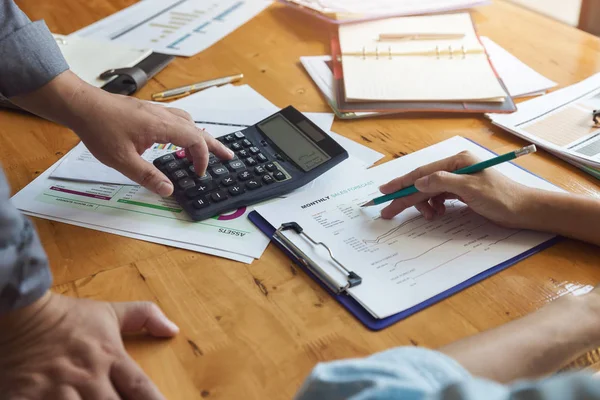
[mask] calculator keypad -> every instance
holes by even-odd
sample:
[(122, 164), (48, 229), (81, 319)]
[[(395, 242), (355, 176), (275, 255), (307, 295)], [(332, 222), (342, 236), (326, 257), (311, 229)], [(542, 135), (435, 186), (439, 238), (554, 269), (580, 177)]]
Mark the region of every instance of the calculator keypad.
[[(236, 153), (232, 160), (221, 160), (213, 154), (209, 155), (207, 170), (203, 176), (198, 176), (190, 160), (186, 157), (185, 150), (165, 155), (155, 160), (154, 164), (164, 172), (173, 182), (177, 190), (184, 193), (183, 199), (187, 199), (187, 203), (181, 205), (198, 210), (203, 210), (218, 203), (220, 208), (227, 200), (241, 195), (250, 191), (259, 193), (262, 188), (289, 179), (290, 175), (284, 171), (266, 155), (262, 153), (259, 144), (255, 143), (241, 132), (237, 132), (216, 138)], [(178, 196), (179, 202), (183, 200)]]

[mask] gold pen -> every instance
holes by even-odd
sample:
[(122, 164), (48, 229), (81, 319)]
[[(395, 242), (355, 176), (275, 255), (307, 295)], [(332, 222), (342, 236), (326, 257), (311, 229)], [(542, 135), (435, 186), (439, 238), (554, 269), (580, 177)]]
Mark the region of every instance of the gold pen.
[(465, 37), (465, 33), (401, 33), (403, 34), (395, 33), (384, 33), (379, 35), (378, 40), (381, 41), (411, 40), (442, 40), (457, 39), (461, 39)]
[(158, 93), (152, 94), (152, 100), (157, 101), (166, 101), (180, 98), (210, 87), (219, 86), (238, 81), (243, 78), (243, 74), (234, 75), (201, 82), (181, 87), (171, 89)]

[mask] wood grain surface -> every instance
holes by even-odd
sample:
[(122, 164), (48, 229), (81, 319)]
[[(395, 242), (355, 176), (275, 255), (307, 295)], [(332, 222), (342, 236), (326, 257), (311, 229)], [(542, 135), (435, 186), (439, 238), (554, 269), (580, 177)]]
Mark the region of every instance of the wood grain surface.
[[(395, 346), (409, 345), (435, 347), (502, 324), (526, 314), (567, 293), (583, 291), (600, 280), (600, 253), (596, 247), (568, 239), (381, 332), (369, 332), (272, 245), (261, 259), (249, 265), (46, 220), (33, 219), (52, 264), (56, 291), (68, 295), (113, 301), (154, 300), (182, 329), (174, 340), (163, 341), (139, 337), (127, 339), (127, 348), (169, 399), (290, 399), (316, 362), (348, 357), (360, 357)], [(153, 79), (137, 96), (147, 100), (153, 92), (206, 79), (243, 72), (246, 82), (278, 106), (292, 105), (303, 111), (326, 112), (331, 111), (298, 61), (300, 56), (327, 54), (331, 26), (276, 4), (207, 50), (191, 58), (179, 58)], [(480, 33), (491, 38), (530, 66), (565, 87), (599, 71), (600, 39), (501, 0), (472, 11)], [(385, 162), (459, 134), (495, 151), (504, 152), (526, 144), (478, 116), (424, 115), (335, 122), (332, 130), (386, 154)], [(68, 129), (29, 115), (0, 110), (0, 159), (15, 193), (69, 151), (79, 139)], [(52, 1), (22, 0), (16, 1), (32, 19), (45, 19), (53, 33), (68, 34), (132, 4), (135, 0)], [(517, 163), (571, 192), (600, 196), (596, 180), (542, 151)]]

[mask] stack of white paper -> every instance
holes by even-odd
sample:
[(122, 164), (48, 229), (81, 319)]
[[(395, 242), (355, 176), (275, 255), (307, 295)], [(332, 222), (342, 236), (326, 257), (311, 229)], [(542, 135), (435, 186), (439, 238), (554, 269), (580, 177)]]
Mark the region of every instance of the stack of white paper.
[[(76, 148), (12, 198), (15, 206), (27, 214), (138, 239), (220, 256), (248, 263), (261, 256), (269, 241), (246, 217), (253, 208), (245, 208), (201, 222), (192, 222), (173, 198), (162, 198), (134, 184), (118, 172), (100, 164), (81, 143)], [(210, 122), (197, 123), (216, 137), (242, 129), (239, 125), (250, 125), (279, 110), (249, 86), (227, 86), (201, 92), (171, 105), (186, 109), (197, 120), (210, 119)], [(350, 153), (350, 158), (300, 190), (306, 190), (320, 184), (325, 185), (341, 176), (363, 169), (381, 158), (381, 154), (336, 135)], [(329, 131), (333, 121), (333, 114), (309, 114), (310, 118), (324, 130)], [(171, 149), (155, 148), (144, 154), (150, 160)], [(214, 108), (208, 112), (202, 107), (208, 105)], [(56, 179), (56, 175), (71, 179)]]
[(153, 50), (146, 48), (134, 48), (125, 44), (85, 38), (79, 37), (67, 37), (62, 35), (54, 34), (55, 40), (71, 70), (82, 79), (93, 86), (101, 87), (111, 80), (100, 79), (99, 77), (103, 72), (117, 67), (121, 68), (128, 67), (132, 67), (150, 55)]

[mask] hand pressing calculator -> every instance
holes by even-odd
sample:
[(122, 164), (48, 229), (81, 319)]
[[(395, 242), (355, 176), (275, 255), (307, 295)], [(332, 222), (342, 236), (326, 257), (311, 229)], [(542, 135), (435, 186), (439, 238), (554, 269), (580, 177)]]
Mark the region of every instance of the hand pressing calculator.
[(348, 153), (339, 144), (292, 106), (288, 107), (254, 125), (237, 132), (216, 138), (236, 153), (233, 160), (222, 161), (211, 153), (206, 173), (202, 176), (197, 175), (191, 162), (183, 150), (154, 159), (154, 165), (167, 175), (174, 185), (174, 197), (193, 220), (198, 221), (286, 194), (310, 182), (348, 157)]

